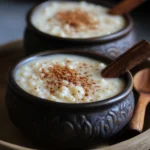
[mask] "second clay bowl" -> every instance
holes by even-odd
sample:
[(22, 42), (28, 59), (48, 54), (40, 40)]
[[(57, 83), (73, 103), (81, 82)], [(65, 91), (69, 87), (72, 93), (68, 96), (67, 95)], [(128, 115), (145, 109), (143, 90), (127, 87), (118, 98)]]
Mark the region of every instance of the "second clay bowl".
[[(48, 1), (42, 3), (35, 6), (28, 12), (27, 17), (27, 24), (24, 35), (24, 42), (25, 54), (27, 55), (32, 54), (37, 52), (41, 52), (48, 49), (51, 50), (68, 48), (69, 49), (81, 49), (98, 52), (111, 58), (115, 58), (117, 57), (124, 52), (135, 43), (135, 39), (133, 31), (132, 32), (133, 27), (133, 23), (132, 19), (129, 14), (127, 14), (123, 16), (126, 22), (126, 24), (124, 28), (117, 32), (105, 36), (90, 38), (84, 38), (86, 39), (78, 38), (75, 39), (71, 38), (65, 38), (59, 37), (42, 32), (33, 25), (31, 20), (32, 16), (36, 10), (39, 6), (47, 6), (52, 1)], [(90, 2), (99, 5), (110, 7), (112, 6), (112, 2), (111, 1), (103, 0), (98, 1), (96, 0), (87, 0), (87, 2)], [(64, 0), (64, 2), (66, 1), (70, 1), (68, 0)], [(76, 0), (71, 1), (76, 2)], [(60, 0), (55, 0), (58, 1)]]

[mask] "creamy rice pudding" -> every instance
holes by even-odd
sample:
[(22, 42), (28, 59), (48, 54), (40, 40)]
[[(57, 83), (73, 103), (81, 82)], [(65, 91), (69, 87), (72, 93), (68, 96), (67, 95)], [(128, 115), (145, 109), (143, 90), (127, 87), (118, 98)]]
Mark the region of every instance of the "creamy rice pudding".
[(32, 16), (31, 21), (34, 26), (43, 32), (53, 35), (65, 38), (88, 38), (92, 37), (105, 36), (116, 32), (124, 28), (125, 26), (125, 21), (123, 17), (121, 16), (114, 16), (110, 15), (107, 13), (108, 9), (106, 7), (86, 2), (83, 1), (79, 2), (56, 2), (52, 1), (47, 5), (41, 5), (36, 8)]
[(58, 102), (73, 103), (79, 103), (92, 102), (109, 98), (114, 96), (120, 93), (124, 88), (124, 81), (118, 78), (110, 79), (106, 79), (101, 77), (100, 72), (104, 69), (106, 65), (102, 62), (86, 57), (74, 55), (64, 54), (57, 54), (38, 58), (37, 59), (27, 63), (20, 67), (16, 72), (15, 78), (19, 86), (27, 92), (38, 97)]

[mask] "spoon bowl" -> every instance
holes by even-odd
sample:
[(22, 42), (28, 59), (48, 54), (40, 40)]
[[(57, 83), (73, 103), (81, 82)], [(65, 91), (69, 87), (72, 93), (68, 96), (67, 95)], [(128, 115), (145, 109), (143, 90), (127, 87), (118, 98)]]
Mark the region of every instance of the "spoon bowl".
[(146, 69), (144, 69), (137, 73), (134, 77), (134, 87), (139, 94), (140, 94), (139, 99), (135, 108), (132, 119), (131, 118), (130, 125), (129, 123), (130, 129), (131, 129), (138, 132), (138, 133), (142, 132), (144, 124), (144, 120), (145, 116), (146, 108), (150, 101), (150, 69), (148, 68)]
[(147, 68), (139, 72), (135, 75), (134, 79), (133, 83), (134, 81), (134, 87), (136, 90), (137, 91), (140, 93), (149, 93), (150, 95), (150, 69)]

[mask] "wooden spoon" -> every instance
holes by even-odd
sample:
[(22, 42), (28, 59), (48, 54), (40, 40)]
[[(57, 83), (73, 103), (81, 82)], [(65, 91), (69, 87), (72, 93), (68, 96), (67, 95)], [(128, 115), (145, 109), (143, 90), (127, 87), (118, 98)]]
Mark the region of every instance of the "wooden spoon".
[(141, 41), (127, 51), (116, 59), (116, 60), (109, 64), (102, 72), (102, 76), (106, 78), (106, 77), (109, 78), (118, 77), (134, 67), (138, 64), (140, 63), (147, 58), (150, 57), (150, 45), (147, 41), (143, 40)]
[(143, 129), (145, 114), (146, 108), (148, 104), (150, 101), (150, 69), (145, 69), (141, 71), (136, 74), (134, 78), (134, 86), (136, 90), (140, 95), (140, 96), (135, 109), (133, 115), (133, 116), (129, 124), (130, 129), (131, 129), (138, 132), (139, 133), (141, 133)]
[(122, 2), (112, 8), (108, 11), (109, 14), (114, 15), (120, 15), (130, 12), (146, 0), (122, 0)]

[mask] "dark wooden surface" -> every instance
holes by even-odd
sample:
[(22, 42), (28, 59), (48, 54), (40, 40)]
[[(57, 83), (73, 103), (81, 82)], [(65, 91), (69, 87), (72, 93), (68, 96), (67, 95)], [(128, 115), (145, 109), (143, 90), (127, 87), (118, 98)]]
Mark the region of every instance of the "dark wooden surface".
[[(19, 39), (23, 37), (24, 29), (26, 24), (25, 21), (25, 17), (26, 13), (32, 5), (36, 3), (35, 0), (27, 0), (29, 1), (23, 0), (0, 0), (0, 20), (1, 18), (0, 25), (0, 44), (2, 44), (10, 41), (13, 40)], [(5, 141), (31, 147), (32, 144), (20, 134), (20, 133), (11, 123), (8, 118), (8, 116), (5, 106), (4, 100), (6, 87), (7, 75), (7, 71), (10, 65), (15, 62), (23, 56), (23, 54), (18, 47), (18, 43), (15, 47), (13, 42), (13, 49), (11, 46), (11, 50), (16, 50), (17, 48), (17, 53), (13, 51), (11, 53), (10, 50), (10, 44), (9, 48), (0, 48), (4, 50), (6, 52), (0, 54), (1, 61), (0, 66), (1, 69), (0, 74), (0, 95), (1, 99), (0, 104), (0, 117), (1, 121), (0, 126), (0, 140), (5, 140)], [(150, 41), (150, 0), (148, 0), (146, 3), (134, 10), (131, 14), (133, 18), (135, 26), (134, 30), (136, 35), (136, 40), (138, 41), (142, 39), (146, 39), (146, 40)], [(141, 150), (142, 148), (146, 150), (150, 149), (150, 147), (146, 146), (145, 145), (146, 141), (148, 144), (149, 140), (148, 135), (147, 135), (143, 137), (143, 142), (138, 141), (139, 137), (134, 141), (133, 141), (129, 144), (124, 144), (127, 146), (125, 147), (130, 147), (131, 143), (134, 145), (131, 149)], [(150, 128), (150, 104), (149, 104), (147, 109), (145, 121), (144, 130), (145, 131)], [(137, 71), (143, 68), (148, 67), (150, 66), (149, 62), (145, 60), (145, 62), (137, 66), (136, 68), (132, 69), (133, 74)], [(5, 148), (0, 146), (0, 149), (4, 150)], [(138, 96), (136, 93), (136, 95), (136, 100)], [(16, 136), (14, 138), (14, 134), (15, 132)], [(141, 149), (138, 147), (141, 146)], [(124, 149), (126, 148), (120, 147)]]
[[(1, 67), (0, 76), (0, 120), (1, 120), (0, 127), (0, 140), (4, 140), (4, 141), (20, 145), (28, 147), (34, 147), (19, 131), (18, 129), (14, 127), (14, 125), (10, 122), (5, 104), (5, 96), (7, 84), (7, 74), (9, 67), (15, 63), (19, 60), (24, 56), (22, 45), (22, 41), (17, 41), (0, 47), (0, 69)], [(128, 139), (134, 136), (135, 136), (135, 134), (131, 135), (132, 133), (129, 129), (129, 132), (120, 132), (120, 135), (117, 136), (120, 136), (115, 138), (117, 139), (116, 141), (112, 141), (112, 143), (104, 143), (104, 145), (109, 146), (107, 145), (112, 144), (120, 142)], [(147, 109), (145, 121), (144, 126), (144, 131), (147, 131), (150, 127), (150, 121), (149, 117), (150, 111), (150, 104)], [(150, 67), (150, 62), (148, 61), (144, 61), (143, 63), (132, 69), (132, 73), (133, 75), (139, 70), (146, 67)], [(136, 92), (134, 91), (136, 101), (138, 97), (138, 96)], [(147, 142), (147, 138), (145, 137), (141, 137), (144, 138)], [(141, 138), (138, 138), (139, 142)], [(140, 150), (142, 149), (137, 149)], [(0, 147), (1, 149), (1, 145)]]

